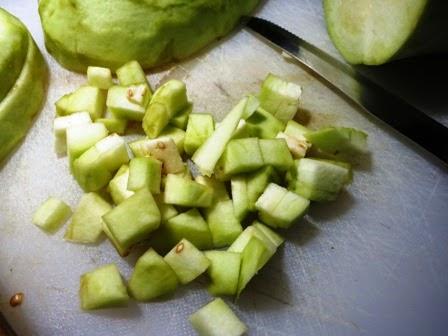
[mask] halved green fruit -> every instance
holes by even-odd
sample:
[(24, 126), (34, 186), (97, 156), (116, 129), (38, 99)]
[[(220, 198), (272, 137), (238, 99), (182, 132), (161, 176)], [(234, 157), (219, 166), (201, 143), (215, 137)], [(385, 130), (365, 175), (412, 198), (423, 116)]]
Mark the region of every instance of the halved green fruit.
[(55, 103), (56, 107), (56, 111), (59, 116), (69, 115), (73, 113), (85, 111), (90, 113), (92, 120), (99, 118), (103, 115), (106, 98), (105, 94), (102, 90), (97, 87), (91, 86), (83, 86), (71, 93), (67, 94), (62, 97)]
[(164, 201), (165, 203), (188, 207), (208, 207), (212, 204), (213, 198), (213, 191), (208, 187), (191, 180), (172, 174), (168, 174), (165, 186)]
[(60, 200), (54, 197), (50, 197), (41, 205), (39, 207), (35, 212), (32, 219), (33, 224), (39, 227), (43, 230), (49, 233), (53, 233), (57, 231), (68, 219), (71, 216), (72, 212), (70, 208), (67, 204)]
[(206, 251), (205, 255), (210, 261), (210, 265), (207, 272), (211, 280), (211, 282), (208, 288), (209, 293), (215, 296), (224, 295), (235, 295), (237, 290), (241, 261), (241, 254), (233, 252), (215, 250), (217, 251)]

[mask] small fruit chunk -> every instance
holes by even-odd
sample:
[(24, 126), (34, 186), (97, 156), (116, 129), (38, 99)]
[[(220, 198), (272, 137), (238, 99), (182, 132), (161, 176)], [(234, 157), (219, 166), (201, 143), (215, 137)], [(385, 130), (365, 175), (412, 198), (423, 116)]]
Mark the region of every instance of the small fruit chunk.
[(260, 107), (253, 113), (251, 117), (246, 120), (246, 127), (248, 134), (252, 137), (256, 137), (266, 139), (270, 139), (275, 138), (278, 132), (281, 132), (285, 127), (284, 123), (279, 120), (273, 115)]
[(56, 107), (56, 111), (59, 116), (62, 116), (84, 111), (88, 112), (90, 115), (92, 120), (96, 120), (96, 119), (101, 117), (104, 111), (105, 99), (105, 93), (100, 90), (99, 88), (91, 86), (84, 86), (71, 93), (63, 96), (55, 103)]
[(267, 237), (264, 233), (253, 225), (249, 226), (243, 231), (229, 248), (228, 251), (233, 252), (242, 253), (250, 241), (251, 237), (255, 237), (263, 243), (266, 248), (266, 253), (264, 254), (264, 258), (259, 258), (259, 267), (262, 268), (267, 262), (275, 253), (277, 249), (277, 245), (273, 243), (271, 239)]
[(351, 176), (350, 165), (328, 160), (322, 160), (305, 158), (295, 162), (294, 176), (293, 180), (289, 183), (289, 189), (306, 198), (315, 201), (330, 201), (335, 199), (346, 184), (350, 182)]
[(146, 110), (143, 120), (143, 129), (149, 138), (153, 138), (157, 137), (169, 122), (172, 117), (173, 117), (183, 110), (188, 106), (188, 102), (185, 84), (178, 80), (170, 80), (164, 84), (158, 89), (155, 92)]
[(90, 310), (106, 308), (123, 306), (127, 304), (129, 299), (126, 288), (124, 284), (117, 266), (113, 264), (109, 264), (82, 275), (80, 281), (80, 289), (79, 293), (81, 301), (81, 308), (84, 310)]
[(287, 228), (291, 226), (295, 220), (303, 216), (306, 212), (309, 206), (310, 202), (309, 200), (286, 189), (274, 183), (270, 183), (266, 189), (256, 202), (255, 206), (258, 211), (261, 220), (272, 227)]
[(213, 198), (213, 191), (209, 188), (196, 182), (170, 173), (167, 177), (165, 185), (164, 201), (165, 203), (188, 207), (208, 207), (212, 204)]
[(89, 85), (92, 86), (97, 87), (97, 88), (106, 90), (110, 88), (113, 84), (112, 75), (111, 71), (109, 68), (89, 66), (87, 69), (87, 77)]
[(289, 120), (286, 125), (284, 132), (287, 135), (294, 137), (299, 138), (299, 139), (304, 136), (311, 131), (309, 129), (293, 120)]
[(129, 176), (129, 165), (122, 165), (114, 176), (109, 183), (108, 187), (108, 191), (110, 194), (115, 204), (117, 205), (121, 203), (126, 199), (133, 195), (135, 193), (132, 191), (127, 189), (128, 182)]
[(206, 257), (203, 252), (199, 251), (195, 246), (186, 239), (182, 239), (164, 258), (167, 263), (169, 264), (176, 274), (179, 280), (182, 284), (186, 284), (190, 282), (206, 271), (210, 264), (210, 261)]
[(161, 222), (163, 223), (167, 221), (169, 219), (178, 215), (178, 212), (175, 207), (169, 204), (166, 204), (163, 202), (164, 196), (161, 192), (160, 194), (154, 196), (155, 201), (159, 208), (161, 215)]
[(149, 190), (145, 189), (141, 189), (103, 216), (103, 218), (112, 235), (123, 249), (128, 249), (135, 244), (148, 238), (151, 233), (159, 227), (161, 218), (159, 210)]
[(281, 171), (285, 171), (294, 165), (293, 159), (286, 142), (284, 139), (260, 139), (259, 144), (263, 159), (264, 164), (273, 166), (275, 168)]
[(126, 98), (131, 102), (139, 105), (145, 107), (147, 106), (151, 98), (151, 93), (147, 85), (143, 84), (138, 84), (140, 85), (132, 85), (127, 87), (128, 89), (126, 94)]
[(132, 297), (139, 301), (149, 301), (172, 292), (174, 292), (178, 284), (177, 276), (166, 261), (156, 252), (152, 249), (150, 249), (137, 260), (135, 267), (128, 284), (129, 291)]
[(141, 66), (137, 61), (133, 60), (125, 64), (116, 70), (117, 77), (120, 85), (125, 86), (140, 84), (148, 84), (146, 76)]
[(192, 112), (193, 108), (193, 105), (190, 101), (187, 106), (181, 111), (178, 114), (171, 118), (170, 123), (173, 126), (183, 130), (186, 130), (187, 125), (189, 117), (189, 116)]
[(223, 201), (229, 200), (230, 199), (227, 191), (225, 183), (221, 181), (219, 181), (213, 178), (200, 175), (199, 175), (194, 178), (196, 182), (208, 187), (213, 190), (214, 198), (214, 202)]
[(260, 231), (278, 248), (284, 242), (284, 238), (265, 225), (258, 221), (254, 221), (251, 226)]
[(231, 189), (233, 205), (234, 213), (236, 218), (241, 221), (246, 217), (250, 210), (248, 194), (247, 189), (246, 177), (242, 175), (232, 177), (231, 182)]
[(261, 107), (276, 117), (276, 118), (285, 123), (292, 119), (295, 115), (298, 109), (299, 104), (299, 100), (301, 96), (302, 90), (299, 85), (285, 81), (279, 77), (272, 74), (269, 74), (264, 81), (262, 85), (259, 97)]
[(207, 271), (212, 283), (208, 286), (209, 293), (215, 296), (224, 295), (235, 295), (237, 290), (241, 260), (241, 254), (233, 252), (215, 250), (217, 251), (208, 251), (204, 252), (206, 257), (210, 260), (210, 265)]
[(248, 207), (250, 211), (255, 211), (255, 203), (270, 182), (277, 182), (279, 179), (278, 175), (275, 170), (272, 166), (266, 166), (246, 176), (245, 180), (246, 186), (246, 190), (248, 202)]
[(247, 328), (245, 324), (239, 320), (239, 319), (222, 299), (217, 298), (200, 309), (190, 316), (189, 320), (193, 327), (200, 336), (241, 336), (247, 332)]
[(227, 175), (231, 175), (248, 172), (256, 170), (264, 165), (264, 161), (260, 147), (258, 138), (246, 138), (244, 139), (236, 139), (229, 141), (219, 163), (219, 169), (222, 169), (223, 174)]
[(239, 221), (234, 214), (232, 200), (223, 201), (217, 202), (209, 208), (205, 210), (205, 215), (211, 234), (213, 242), (213, 246), (216, 248), (230, 246), (242, 231), (242, 227)]
[(184, 143), (186, 134), (184, 130), (180, 128), (175, 127), (171, 125), (166, 126), (160, 135), (161, 138), (165, 138), (167, 137), (172, 139), (176, 145), (178, 152), (182, 155), (184, 151)]
[(143, 104), (139, 104), (134, 101), (130, 99), (133, 94), (134, 86), (113, 86), (108, 90), (106, 106), (112, 114), (117, 118), (129, 120), (142, 121), (145, 111), (145, 107)]
[(161, 181), (162, 163), (158, 160), (151, 157), (136, 157), (130, 161), (129, 166), (129, 175), (127, 187), (128, 190), (137, 191), (142, 188), (146, 188), (153, 194), (159, 194), (160, 192)]
[(71, 221), (64, 235), (64, 239), (71, 242), (89, 244), (98, 242), (103, 230), (102, 228), (103, 224), (102, 216), (113, 208), (113, 207), (96, 193), (89, 193), (83, 195), (74, 213)]
[(67, 204), (60, 200), (54, 197), (50, 197), (36, 210), (33, 216), (32, 220), (33, 224), (39, 227), (46, 232), (53, 233), (57, 231), (68, 219), (71, 216), (72, 212), (70, 208)]
[(126, 248), (119, 243), (112, 234), (112, 233), (104, 221), (104, 219), (102, 224), (103, 230), (104, 234), (105, 233), (109, 240), (116, 250), (121, 257), (125, 257), (129, 254), (130, 248)]
[(127, 126), (127, 120), (123, 119), (116, 118), (115, 116), (112, 116), (108, 118), (99, 118), (95, 121), (98, 123), (102, 123), (107, 129), (110, 133), (116, 133), (121, 135), (124, 134)]
[(214, 120), (212, 115), (208, 114), (190, 114), (188, 120), (186, 131), (184, 146), (185, 151), (189, 156), (193, 155), (198, 148), (210, 137), (214, 130)]
[(67, 149), (67, 143), (66, 139), (67, 129), (74, 126), (84, 125), (93, 123), (88, 112), (79, 112), (66, 116), (58, 117), (54, 119), (53, 127), (55, 138), (55, 150), (57, 154), (61, 155), (66, 153)]

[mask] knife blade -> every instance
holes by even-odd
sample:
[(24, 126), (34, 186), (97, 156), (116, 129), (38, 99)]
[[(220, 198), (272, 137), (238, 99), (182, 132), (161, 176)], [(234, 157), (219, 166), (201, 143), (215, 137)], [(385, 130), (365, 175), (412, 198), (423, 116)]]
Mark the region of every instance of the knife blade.
[(390, 126), (446, 163), (448, 163), (448, 129), (415, 107), (383, 88), (349, 65), (340, 61), (285, 29), (267, 20), (255, 17), (246, 18), (246, 26), (272, 44), (281, 49), (291, 56), (328, 84), (365, 110)]

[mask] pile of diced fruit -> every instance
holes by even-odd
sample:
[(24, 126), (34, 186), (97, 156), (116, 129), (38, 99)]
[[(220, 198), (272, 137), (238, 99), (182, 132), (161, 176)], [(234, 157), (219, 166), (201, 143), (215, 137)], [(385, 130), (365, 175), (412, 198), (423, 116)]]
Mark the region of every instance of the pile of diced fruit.
[[(264, 81), (259, 96), (246, 96), (217, 124), (211, 114), (193, 113), (193, 105), (188, 101), (185, 83), (178, 80), (168, 80), (153, 93), (138, 62), (129, 62), (116, 71), (118, 86), (114, 81), (110, 69), (89, 66), (87, 74), (88, 84), (56, 101), (57, 116), (54, 121), (57, 154), (67, 154), (71, 173), (85, 192), (78, 205), (66, 230), (65, 240), (78, 243), (97, 243), (104, 231), (121, 256), (126, 256), (134, 246), (145, 244), (151, 247), (138, 260), (126, 287), (117, 267), (112, 263), (81, 276), (80, 293), (81, 307), (86, 310), (125, 305), (130, 296), (139, 301), (149, 301), (176, 291), (177, 286), (187, 284), (206, 272), (211, 280), (207, 290), (214, 296), (239, 296), (249, 282), (268, 261), (283, 242), (283, 238), (273, 230), (288, 228), (306, 213), (311, 201), (333, 201), (351, 178), (350, 158), (366, 151), (366, 133), (350, 128), (332, 127), (313, 131), (292, 120), (298, 109), (301, 87), (270, 74)], [(216, 299), (190, 317), (191, 324), (202, 335), (241, 335), (247, 328), (221, 299)], [(73, 213), (62, 200), (50, 198), (34, 213), (33, 222), (48, 232), (55, 232)], [(121, 135), (125, 133), (128, 122), (141, 122), (146, 136), (129, 143)]]

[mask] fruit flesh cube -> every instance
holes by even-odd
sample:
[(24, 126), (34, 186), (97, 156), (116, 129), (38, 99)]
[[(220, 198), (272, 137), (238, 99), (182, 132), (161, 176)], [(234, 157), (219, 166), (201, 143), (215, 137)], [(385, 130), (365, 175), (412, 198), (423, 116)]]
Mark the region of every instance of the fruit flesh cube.
[(84, 86), (79, 88), (75, 91), (71, 93), (64, 96), (55, 103), (56, 107), (56, 111), (58, 115), (62, 116), (72, 114), (78, 112), (85, 111), (89, 113), (92, 120), (94, 120), (101, 117), (104, 111), (105, 101), (106, 97), (104, 92), (102, 92), (99, 88), (91, 86)]
[(141, 189), (132, 196), (121, 203), (102, 217), (114, 237), (123, 248), (127, 249), (139, 242), (148, 238), (151, 233), (159, 227), (161, 219), (160, 212), (149, 190), (145, 189)]
[(231, 190), (235, 217), (240, 221), (242, 221), (246, 217), (249, 212), (249, 202), (247, 189), (246, 176), (236, 176), (231, 179)]
[(161, 161), (162, 161), (163, 165), (162, 169), (164, 174), (174, 174), (183, 172), (185, 169), (183, 162), (175, 143), (172, 138), (166, 137), (161, 137), (156, 139), (147, 139), (139, 140), (134, 142), (129, 145), (134, 155), (138, 157), (143, 156), (151, 156)]
[(288, 191), (284, 188), (274, 183), (269, 183), (268, 185), (262, 194), (258, 199), (256, 203), (256, 209), (263, 208), (267, 212), (273, 212), (277, 206), (281, 201)]
[(137, 261), (135, 267), (128, 284), (129, 291), (132, 297), (139, 301), (149, 301), (172, 292), (174, 292), (178, 284), (177, 276), (162, 256), (157, 253), (153, 249), (149, 249), (146, 253), (141, 256)]
[(213, 199), (213, 192), (210, 188), (198, 183), (173, 174), (168, 174), (165, 186), (164, 199), (164, 203), (190, 207), (207, 207), (211, 206)]
[(158, 136), (165, 126), (169, 123), (170, 119), (186, 108), (188, 105), (188, 101), (186, 91), (186, 87), (184, 83), (178, 80), (170, 80), (157, 89), (152, 98), (150, 103), (147, 108), (143, 120), (143, 129), (149, 138), (154, 138)]
[(113, 208), (112, 206), (103, 199), (97, 193), (89, 193), (83, 195), (77, 207), (74, 212), (72, 219), (64, 235), (64, 239), (72, 242), (89, 244), (98, 242), (99, 239), (103, 231), (102, 227), (103, 225), (102, 216)]
[(225, 175), (231, 175), (248, 172), (256, 170), (264, 165), (264, 162), (260, 148), (258, 138), (247, 138), (245, 139), (236, 139), (232, 140), (228, 143), (221, 159), (220, 158), (219, 166)]
[(289, 150), (292, 154), (293, 158), (298, 159), (305, 157), (307, 150), (310, 148), (311, 144), (307, 141), (305, 137), (303, 136), (302, 135), (300, 139), (296, 137), (288, 135), (282, 132), (278, 133), (276, 138), (285, 140)]
[(245, 324), (239, 320), (239, 319), (222, 299), (217, 298), (200, 309), (189, 317), (190, 322), (197, 333), (201, 336), (241, 336), (247, 332), (247, 328)]
[(137, 191), (142, 188), (146, 188), (153, 194), (159, 194), (160, 192), (161, 180), (162, 164), (159, 160), (149, 157), (138, 157), (132, 159), (129, 164), (129, 175), (127, 188), (128, 190)]
[(161, 132), (160, 137), (164, 138), (167, 137), (172, 139), (176, 145), (178, 151), (180, 155), (182, 155), (184, 151), (185, 131), (182, 129), (169, 125)]
[(252, 115), (251, 117), (246, 120), (246, 125), (247, 131), (250, 136), (265, 139), (270, 139), (275, 138), (278, 132), (281, 132), (285, 127), (284, 123), (279, 120), (271, 114), (262, 108), (258, 108)]
[(309, 129), (293, 120), (289, 120), (287, 123), (285, 128), (283, 132), (287, 135), (294, 137), (299, 138), (299, 139), (304, 136), (311, 131)]
[(252, 223), (252, 226), (263, 233), (277, 248), (284, 242), (284, 238), (275, 232), (267, 226), (258, 221), (254, 221), (254, 223)]
[(240, 120), (247, 109), (248, 98), (246, 97), (241, 100), (228, 114), (207, 140), (196, 150), (192, 158), (192, 160), (197, 166), (202, 175), (207, 176), (211, 176), (219, 159), (222, 155), (228, 142), (231, 138)]
[(214, 202), (223, 201), (229, 200), (230, 199), (224, 182), (216, 180), (216, 179), (210, 177), (206, 177), (201, 175), (197, 175), (195, 179), (196, 182), (208, 187), (212, 189), (213, 191), (214, 198)]
[(124, 134), (127, 126), (127, 120), (113, 117), (111, 118), (99, 118), (95, 121), (104, 125), (110, 133), (116, 133), (122, 135)]
[(163, 203), (164, 196), (161, 192), (160, 194), (154, 196), (155, 201), (159, 208), (161, 215), (161, 222), (163, 223), (167, 221), (169, 219), (178, 215), (178, 212), (174, 206), (167, 204)]
[(134, 194), (134, 192), (127, 189), (129, 174), (129, 165), (122, 165), (115, 175), (109, 183), (108, 187), (108, 191), (111, 196), (113, 201), (117, 205)]
[(129, 299), (126, 288), (121, 277), (119, 270), (114, 264), (109, 264), (82, 275), (80, 281), (80, 290), (81, 308), (84, 310), (90, 310), (122, 306), (126, 305)]
[(103, 231), (120, 256), (122, 257), (126, 257), (129, 253), (129, 248), (124, 248), (115, 238), (112, 234), (105, 222), (103, 219), (102, 225)]
[(131, 87), (121, 86), (112, 86), (108, 91), (106, 105), (107, 107), (114, 116), (121, 119), (140, 121), (142, 120), (145, 112), (145, 106), (140, 105), (129, 100), (129, 95), (132, 89)]
[(180, 129), (185, 130), (186, 130), (187, 125), (189, 117), (189, 116), (192, 112), (193, 108), (193, 104), (189, 102), (187, 106), (170, 120), (170, 124)]
[(264, 81), (262, 85), (259, 97), (261, 107), (276, 117), (276, 118), (285, 123), (292, 119), (295, 115), (298, 109), (300, 97), (302, 92), (300, 85), (285, 81), (279, 77), (272, 74), (269, 74)]
[(87, 69), (87, 77), (89, 85), (102, 89), (106, 90), (110, 88), (113, 84), (112, 75), (111, 71), (109, 68), (89, 66)]
[(233, 204), (232, 200), (225, 201), (217, 202), (205, 211), (206, 215), (206, 219), (210, 230), (213, 242), (213, 246), (216, 248), (230, 246), (243, 230), (239, 220), (235, 216), (233, 210)]
[(39, 207), (35, 212), (32, 219), (33, 224), (39, 227), (43, 230), (48, 233), (53, 233), (57, 231), (67, 220), (71, 216), (72, 212), (69, 206), (62, 201), (54, 197), (50, 197), (41, 205)]
[(188, 155), (193, 155), (198, 148), (210, 137), (214, 130), (214, 120), (212, 115), (208, 114), (190, 114), (188, 120), (185, 137), (184, 147), (185, 151)]
[(53, 128), (55, 136), (55, 147), (56, 153), (60, 155), (66, 153), (67, 149), (67, 141), (66, 139), (67, 129), (74, 126), (84, 125), (93, 123), (88, 112), (79, 112), (66, 116), (58, 117), (54, 119)]
[(138, 62), (134, 60), (127, 63), (122, 66), (116, 70), (117, 77), (120, 85), (125, 86), (140, 84), (148, 84), (146, 76), (142, 68)]
[(210, 264), (210, 261), (206, 257), (203, 252), (199, 251), (195, 246), (186, 239), (182, 239), (164, 258), (167, 263), (169, 264), (176, 274), (179, 280), (182, 284), (186, 284), (190, 282), (206, 271)]
[(224, 295), (235, 295), (237, 290), (241, 260), (241, 254), (239, 253), (224, 251), (205, 251), (205, 255), (210, 261), (210, 265), (207, 272), (211, 280), (211, 282), (207, 289), (208, 289), (209, 293), (215, 296)]
[(232, 139), (236, 139), (247, 138), (251, 137), (249, 130), (249, 128), (246, 122), (246, 120), (242, 119), (241, 119), (237, 127), (232, 136)]
[(287, 170), (294, 165), (293, 159), (286, 142), (284, 139), (260, 139), (259, 141), (260, 149), (262, 154), (263, 160), (266, 165), (270, 165), (279, 170), (283, 171)]
[(263, 192), (266, 188), (269, 183), (278, 180), (277, 174), (272, 166), (266, 166), (246, 176), (246, 182), (248, 205), (250, 211), (255, 211), (255, 203), (259, 197)]

